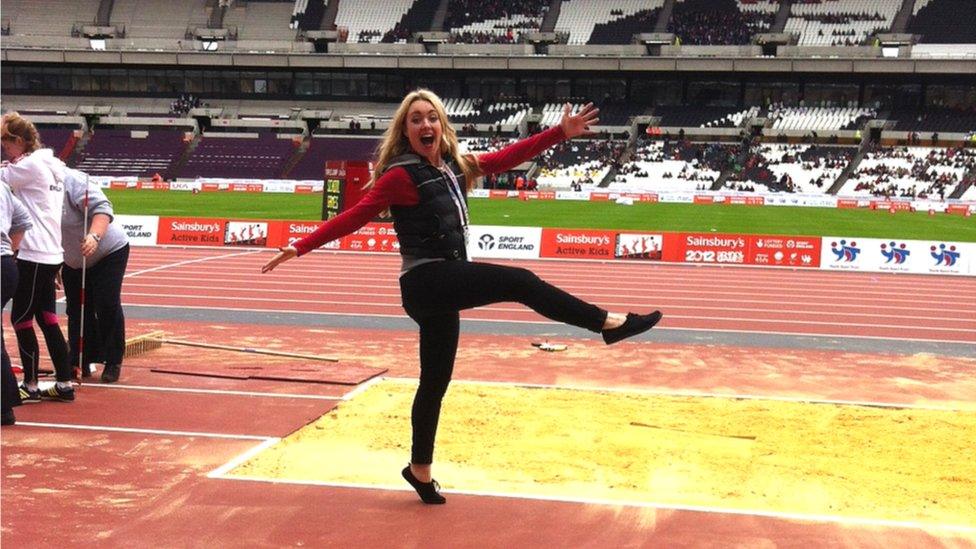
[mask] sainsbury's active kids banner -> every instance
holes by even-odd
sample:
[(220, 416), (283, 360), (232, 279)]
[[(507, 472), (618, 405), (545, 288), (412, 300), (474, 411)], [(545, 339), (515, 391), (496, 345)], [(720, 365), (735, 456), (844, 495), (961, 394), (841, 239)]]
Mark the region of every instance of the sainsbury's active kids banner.
[(976, 244), (937, 240), (928, 241), (847, 237), (824, 237), (821, 258), (822, 267), (828, 270), (956, 275), (971, 274), (974, 266), (972, 256), (976, 254)]

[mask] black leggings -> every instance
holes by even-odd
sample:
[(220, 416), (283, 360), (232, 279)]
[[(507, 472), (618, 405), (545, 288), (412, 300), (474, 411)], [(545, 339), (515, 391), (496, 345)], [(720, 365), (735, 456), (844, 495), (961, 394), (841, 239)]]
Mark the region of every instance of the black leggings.
[[(2, 328), (0, 328), (0, 347), (2, 347), (2, 359), (0, 385), (2, 392), (2, 411), (9, 411), (13, 407), (21, 404), (17, 381), (12, 369), (8, 354), (2, 336)], [(18, 275), (17, 266), (14, 256), (2, 256), (2, 265), (0, 265), (0, 299), (1, 303), (0, 310), (6, 307), (7, 302), (12, 298), (17, 285)]]
[(17, 259), (19, 278), (17, 288), (14, 295), (11, 313), (11, 321), (14, 326), (24, 372), (24, 382), (36, 382), (38, 378), (39, 360), (39, 346), (33, 327), (34, 319), (39, 324), (56, 371), (57, 381), (68, 382), (72, 377), (71, 368), (67, 360), (67, 346), (59, 325), (55, 305), (55, 278), (60, 266), (43, 264)]
[[(93, 266), (87, 268), (85, 296), (84, 341), (84, 359), (86, 363), (103, 363), (107, 365), (121, 365), (125, 346), (125, 323), (121, 301), (121, 288), (129, 255), (129, 245), (106, 256)], [(78, 367), (80, 355), (79, 343), (81, 328), (81, 269), (74, 269), (65, 265), (62, 272), (65, 293), (68, 322), (69, 364)]]
[(594, 332), (601, 332), (608, 312), (543, 281), (527, 269), (464, 261), (440, 261), (416, 266), (400, 278), (401, 294), (405, 311), (420, 326), (420, 382), (412, 407), (413, 436), (411, 462), (415, 464), (432, 464), (434, 443), (441, 405), (452, 375), (459, 335), (459, 311), (500, 302), (519, 302), (547, 318), (587, 329)]

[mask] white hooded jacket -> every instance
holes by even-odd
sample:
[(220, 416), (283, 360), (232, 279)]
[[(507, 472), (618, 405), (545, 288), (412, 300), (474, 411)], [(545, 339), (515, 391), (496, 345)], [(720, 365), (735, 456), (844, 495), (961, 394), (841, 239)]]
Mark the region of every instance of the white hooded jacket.
[(20, 246), (18, 258), (37, 263), (51, 265), (61, 264), (63, 259), (61, 221), (64, 198), (65, 164), (54, 155), (51, 149), (41, 149), (19, 159), (16, 163), (11, 163), (0, 168), (0, 179), (9, 186), (14, 195), (20, 199), (30, 214), (33, 228), (26, 232)]

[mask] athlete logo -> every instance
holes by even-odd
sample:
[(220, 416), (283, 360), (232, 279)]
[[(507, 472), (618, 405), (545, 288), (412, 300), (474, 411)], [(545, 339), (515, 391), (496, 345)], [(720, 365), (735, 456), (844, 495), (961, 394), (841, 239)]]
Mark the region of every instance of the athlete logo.
[(931, 246), (931, 255), (936, 261), (935, 265), (939, 266), (950, 267), (955, 266), (960, 257), (960, 252), (956, 251), (956, 245), (951, 245), (947, 247), (945, 243), (943, 243), (938, 246)]
[(493, 236), (487, 233), (482, 235), (479, 239), (478, 244), (479, 249), (485, 251), (492, 250), (495, 246), (495, 240)]
[(846, 240), (841, 240), (838, 242), (831, 242), (831, 250), (836, 256), (835, 261), (851, 262), (855, 261), (858, 255), (862, 251), (857, 246), (855, 241), (852, 241), (848, 244)]
[(902, 242), (899, 246), (893, 241), (888, 244), (881, 244), (881, 253), (886, 259), (885, 263), (891, 263), (899, 265), (904, 264), (910, 254), (910, 250), (906, 249), (906, 244)]

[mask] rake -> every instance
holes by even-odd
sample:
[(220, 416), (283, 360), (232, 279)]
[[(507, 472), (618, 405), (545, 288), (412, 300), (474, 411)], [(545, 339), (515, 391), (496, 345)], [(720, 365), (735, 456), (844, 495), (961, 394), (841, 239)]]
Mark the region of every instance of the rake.
[(125, 356), (129, 358), (152, 350), (161, 348), (163, 344), (167, 344), (228, 351), (311, 360), (333, 362), (339, 362), (339, 358), (328, 356), (298, 353), (266, 349), (232, 346), (172, 339), (166, 338), (164, 331), (154, 331), (126, 340)]

